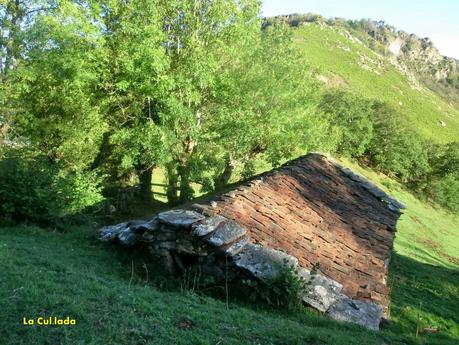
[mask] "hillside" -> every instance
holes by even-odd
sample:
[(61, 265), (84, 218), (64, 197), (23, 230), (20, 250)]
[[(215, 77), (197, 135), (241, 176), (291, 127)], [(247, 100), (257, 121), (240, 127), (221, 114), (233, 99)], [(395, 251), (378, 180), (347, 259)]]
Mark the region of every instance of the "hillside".
[[(397, 31), (382, 22), (329, 19), (313, 15), (297, 21), (295, 15), (263, 20), (259, 0), (86, 2), (1, 0), (0, 9), (0, 266), (0, 345), (140, 344), (266, 345), (458, 345), (459, 339), (459, 96), (457, 62), (441, 56), (430, 41)], [(336, 159), (331, 174), (317, 164), (292, 166), (269, 189), (256, 175), (314, 151)], [(330, 319), (337, 306), (346, 304), (343, 313), (375, 316), (371, 329)], [(177, 208), (196, 207), (204, 199), (214, 214), (192, 214), (194, 221), (176, 222)], [(263, 260), (252, 265), (252, 275), (230, 267), (245, 260), (256, 246)], [(294, 262), (302, 258), (301, 275), (315, 278), (302, 282), (293, 266), (279, 275), (275, 273), (291, 254)], [(40, 325), (39, 317), (76, 319), (76, 325)], [(241, 211), (228, 218), (220, 211), (227, 206), (214, 200), (230, 198)], [(306, 299), (313, 293), (331, 300), (324, 308), (311, 309)], [(270, 280), (256, 274), (267, 261), (274, 274)], [(99, 241), (95, 234), (102, 226), (111, 243)], [(160, 212), (168, 209), (175, 220), (169, 223)], [(148, 218), (151, 226), (126, 220)], [(325, 285), (333, 288), (332, 295), (324, 292)], [(242, 188), (247, 181), (254, 189)], [(120, 227), (104, 226), (124, 222)]]
[(459, 110), (450, 102), (437, 93), (431, 90), (410, 71), (406, 70), (395, 57), (385, 56), (376, 52), (346, 30), (336, 26), (330, 26), (325, 23), (305, 23), (294, 30), (296, 46), (301, 50), (310, 66), (316, 70), (318, 78), (330, 87), (341, 87), (349, 89), (366, 97), (379, 99), (387, 102), (392, 105), (413, 129), (423, 136), (433, 141), (442, 143), (452, 141), (457, 141), (459, 137)]
[[(241, 300), (230, 290), (228, 310), (223, 298), (212, 298), (205, 289), (191, 290), (184, 277), (166, 278), (141, 253), (130, 251), (118, 251), (112, 246), (97, 243), (94, 237), (94, 227), (72, 227), (63, 233), (52, 232), (34, 227), (3, 228), (0, 232), (0, 263), (4, 270), (0, 282), (0, 305), (3, 320), (0, 324), (0, 344), (7, 344), (182, 344), (364, 344), (456, 344), (459, 339), (457, 308), (459, 260), (459, 246), (457, 230), (458, 218), (423, 204), (391, 180), (349, 163), (344, 163), (366, 175), (385, 189), (407, 203), (408, 208), (399, 222), (394, 254), (390, 265), (390, 276), (392, 289), (391, 322), (389, 327), (378, 332), (371, 332), (357, 326), (337, 323), (312, 311), (287, 314)], [(77, 319), (77, 325), (69, 327), (42, 327), (21, 325), (23, 317), (36, 317), (50, 314), (63, 317), (69, 316)]]

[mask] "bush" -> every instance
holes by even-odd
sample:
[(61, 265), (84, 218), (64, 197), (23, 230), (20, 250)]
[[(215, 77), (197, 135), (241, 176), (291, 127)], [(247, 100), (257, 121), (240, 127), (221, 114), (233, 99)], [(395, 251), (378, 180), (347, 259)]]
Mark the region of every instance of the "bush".
[(64, 176), (60, 176), (58, 187), (62, 204), (61, 207), (61, 212), (65, 215), (75, 215), (77, 214), (91, 211), (93, 206), (98, 204), (104, 200), (101, 193), (101, 178), (96, 175), (95, 172), (70, 172)]
[(373, 101), (361, 97), (348, 92), (338, 90), (334, 90), (325, 94), (320, 104), (320, 108), (325, 114), (331, 125), (338, 129), (340, 133), (340, 139), (337, 150), (339, 154), (350, 157), (361, 157), (364, 153), (373, 137), (373, 126), (372, 122), (373, 108)]
[(459, 143), (451, 143), (444, 145), (439, 145), (432, 147), (429, 153), (429, 157), (432, 168), (432, 172), (426, 179), (422, 188), (434, 201), (447, 208), (453, 211), (459, 211)]
[(407, 129), (399, 119), (399, 115), (391, 108), (386, 103), (374, 103), (373, 124), (373, 136), (367, 148), (365, 155), (369, 162), (370, 166), (389, 175), (395, 176), (404, 182), (412, 183), (422, 179), (430, 173), (431, 169), (428, 154), (428, 144), (413, 132)]
[(250, 297), (253, 301), (259, 301), (277, 309), (282, 309), (288, 311), (294, 311), (299, 309), (302, 305), (301, 295), (306, 292), (308, 284), (292, 267), (285, 266), (280, 268), (279, 273), (274, 277), (268, 280), (262, 281), (255, 281), (251, 280), (245, 281), (245, 284), (251, 288), (252, 290)]
[(64, 220), (83, 212), (89, 207), (102, 200), (98, 183), (93, 174), (75, 173), (63, 174), (55, 164), (51, 164), (46, 157), (34, 157), (26, 159), (22, 157), (11, 157), (0, 161), (0, 178), (2, 182), (0, 186), (0, 225), (10, 225), (16, 223), (34, 223), (46, 226), (59, 226)]
[(434, 200), (443, 206), (455, 212), (459, 212), (459, 175), (457, 172), (456, 174), (450, 173), (441, 178), (437, 180), (432, 182), (430, 188), (431, 194)]

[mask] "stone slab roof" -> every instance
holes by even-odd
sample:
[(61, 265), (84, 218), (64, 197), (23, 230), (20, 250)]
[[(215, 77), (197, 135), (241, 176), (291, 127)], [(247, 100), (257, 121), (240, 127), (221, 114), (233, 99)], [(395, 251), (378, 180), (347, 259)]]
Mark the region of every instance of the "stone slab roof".
[(300, 266), (309, 269), (318, 264), (323, 275), (336, 281), (343, 285), (343, 293), (353, 299), (377, 303), (385, 309), (388, 305), (387, 268), (393, 245), (397, 221), (404, 206), (364, 178), (343, 167), (332, 160), (320, 154), (310, 154), (285, 164), (280, 168), (259, 176), (213, 199), (193, 206), (207, 216), (220, 215), (235, 221), (247, 230), (248, 237), (255, 243), (285, 252), (297, 258)]

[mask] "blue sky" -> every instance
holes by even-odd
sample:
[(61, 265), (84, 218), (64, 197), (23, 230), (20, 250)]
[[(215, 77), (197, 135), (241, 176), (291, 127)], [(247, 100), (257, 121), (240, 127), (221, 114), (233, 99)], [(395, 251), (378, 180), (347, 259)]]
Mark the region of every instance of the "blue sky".
[(430, 37), (441, 53), (459, 59), (459, 0), (352, 0), (263, 0), (262, 12), (264, 16), (295, 13), (306, 13), (311, 12), (320, 14), (326, 17), (343, 17), (349, 19), (371, 18), (378, 20), (383, 20), (399, 29), (415, 34), (421, 37)]

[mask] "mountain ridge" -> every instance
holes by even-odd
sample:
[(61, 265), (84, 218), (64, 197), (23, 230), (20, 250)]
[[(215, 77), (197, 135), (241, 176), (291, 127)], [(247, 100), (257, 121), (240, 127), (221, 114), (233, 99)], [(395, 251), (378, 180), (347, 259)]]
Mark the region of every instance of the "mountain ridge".
[(264, 19), (264, 27), (268, 26), (274, 21), (282, 21), (293, 27), (299, 27), (308, 23), (316, 23), (347, 30), (374, 51), (392, 60), (402, 68), (424, 82), (430, 88), (437, 92), (439, 87), (446, 98), (457, 103), (459, 99), (459, 60), (441, 54), (429, 37), (422, 38), (412, 33), (397, 29), (384, 21), (378, 21), (370, 19), (352, 20), (337, 17), (327, 19), (318, 14), (309, 13), (307, 14), (296, 14), (276, 16)]

